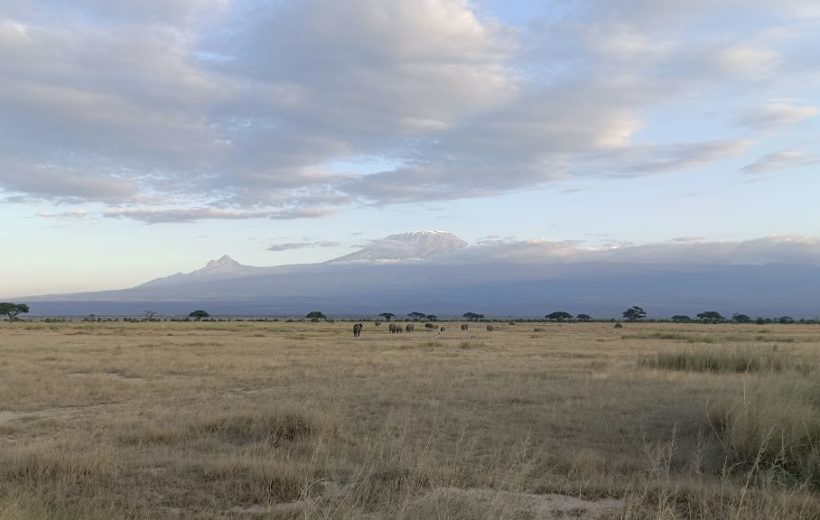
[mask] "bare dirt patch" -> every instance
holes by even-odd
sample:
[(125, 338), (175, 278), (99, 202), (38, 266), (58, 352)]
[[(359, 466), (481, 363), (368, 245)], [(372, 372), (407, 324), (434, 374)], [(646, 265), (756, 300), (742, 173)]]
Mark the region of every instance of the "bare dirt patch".
[(34, 411), (29, 411), (25, 412), (19, 411), (0, 411), (0, 424), (4, 424), (19, 420), (29, 420), (47, 418), (58, 418), (70, 416), (75, 414), (80, 410), (77, 408), (55, 408), (53, 409), (49, 409)]
[(535, 520), (543, 520), (559, 518), (598, 519), (617, 513), (623, 509), (624, 501), (619, 499), (610, 499), (588, 500), (568, 495), (558, 494), (539, 494), (519, 493), (480, 488), (462, 489), (445, 487), (437, 488), (419, 498), (419, 504), (438, 507), (443, 503), (458, 507), (462, 504), (488, 511), (492, 511), (503, 517), (524, 518)]
[(48, 419), (71, 418), (89, 410), (98, 409), (107, 405), (76, 406), (52, 408), (28, 411), (0, 410), (0, 425), (11, 423), (17, 421), (25, 421), (41, 419)]
[(69, 374), (69, 377), (74, 378), (86, 378), (101, 377), (116, 381), (135, 382), (144, 382), (148, 380), (142, 377), (126, 375), (115, 372), (77, 372)]
[(277, 514), (298, 513), (304, 511), (311, 506), (307, 501), (293, 501), (289, 502), (279, 503), (268, 505), (257, 504), (248, 506), (237, 506), (230, 509), (228, 513), (243, 515), (262, 515)]

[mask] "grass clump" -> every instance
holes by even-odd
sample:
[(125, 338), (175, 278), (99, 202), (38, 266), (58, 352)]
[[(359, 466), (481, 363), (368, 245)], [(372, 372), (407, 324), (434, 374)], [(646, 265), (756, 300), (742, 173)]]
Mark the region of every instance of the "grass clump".
[(80, 450), (73, 446), (64, 446), (49, 444), (10, 450), (0, 459), (0, 479), (5, 482), (28, 483), (46, 483), (50, 486), (64, 487), (68, 486), (94, 486), (116, 474), (117, 468), (111, 451), (107, 449), (100, 449), (93, 451)]
[(678, 341), (687, 341), (692, 337), (688, 334), (669, 332), (654, 332), (656, 333), (632, 334), (622, 335), (621, 339), (625, 340), (634, 339), (654, 339)]
[(203, 506), (216, 507), (227, 505), (237, 505), (268, 504), (296, 500), (301, 496), (307, 484), (313, 478), (310, 468), (287, 461), (262, 460), (246, 455), (235, 455), (215, 460), (201, 461), (181, 470), (178, 479), (189, 479), (201, 486), (201, 495), (194, 500)]
[(196, 435), (215, 436), (228, 443), (240, 445), (261, 442), (275, 447), (280, 445), (284, 442), (293, 441), (314, 436), (319, 430), (318, 424), (312, 419), (299, 412), (293, 411), (285, 412), (255, 413), (239, 413), (213, 419), (192, 426), (192, 434)]
[(782, 380), (758, 385), (754, 392), (743, 394), (733, 399), (723, 399), (711, 404), (707, 416), (724, 449), (730, 468), (742, 469), (758, 480), (772, 480), (785, 485), (807, 485), (816, 491), (820, 489), (820, 381), (813, 379)]
[(786, 353), (774, 348), (763, 351), (750, 349), (742, 349), (729, 350), (714, 348), (700, 348), (666, 352), (659, 352), (653, 357), (644, 357), (639, 360), (639, 366), (646, 368), (695, 372), (728, 373), (767, 372), (781, 372), (789, 369), (793, 369), (808, 373), (812, 367), (789, 358)]

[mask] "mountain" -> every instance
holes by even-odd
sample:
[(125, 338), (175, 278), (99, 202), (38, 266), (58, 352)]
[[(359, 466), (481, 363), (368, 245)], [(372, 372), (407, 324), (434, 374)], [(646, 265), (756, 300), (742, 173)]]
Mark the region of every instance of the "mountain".
[[(427, 231), (398, 234), (374, 242), (355, 253), (320, 264), (257, 267), (242, 265), (226, 255), (194, 271), (161, 278), (128, 289), (14, 299), (30, 304), (33, 315), (134, 315), (149, 309), (165, 314), (184, 315), (199, 307), (215, 315), (302, 315), (316, 309), (333, 315), (362, 316), (391, 311), (400, 316), (414, 310), (444, 316), (459, 316), (468, 310), (491, 316), (542, 316), (557, 309), (601, 318), (618, 317), (623, 310), (636, 304), (647, 309), (650, 318), (715, 310), (727, 316), (737, 312), (757, 316), (816, 317), (820, 312), (820, 264), (795, 262), (800, 257), (781, 254), (763, 265), (748, 261), (759, 256), (760, 248), (750, 249), (748, 243), (736, 251), (714, 246), (674, 244), (661, 249), (581, 250), (570, 243), (538, 241), (484, 243), (470, 246), (450, 233)], [(802, 251), (804, 246), (797, 242), (794, 251)], [(694, 253), (709, 251), (712, 257)]]
[(227, 279), (245, 276), (259, 273), (265, 271), (265, 268), (242, 265), (227, 255), (223, 255), (221, 258), (209, 261), (203, 268), (187, 273), (177, 273), (173, 275), (156, 279), (142, 284), (137, 287), (156, 287), (190, 283), (205, 282), (220, 279)]
[(391, 235), (383, 239), (375, 241), (359, 251), (329, 261), (328, 263), (355, 262), (390, 262), (428, 259), (449, 254), (468, 246), (467, 242), (450, 233), (441, 231), (418, 231)]
[(541, 316), (555, 310), (589, 314), (595, 317), (618, 317), (624, 309), (636, 304), (646, 308), (650, 317), (666, 317), (676, 314), (693, 314), (714, 309), (728, 316), (737, 311), (756, 316), (814, 317), (820, 313), (820, 269), (816, 266), (740, 266), (644, 265), (592, 263), (545, 265), (492, 263), (460, 265), (406, 262), (370, 264), (351, 262), (267, 268), (257, 273), (226, 278), (218, 277), (195, 282), (188, 277), (173, 284), (146, 284), (130, 289), (24, 299), (35, 315), (140, 314), (147, 308), (166, 314), (186, 314), (196, 308), (204, 308), (213, 314), (280, 315), (302, 315), (316, 309), (335, 315), (375, 315), (386, 310), (400, 315), (417, 310), (443, 316), (458, 316), (467, 311), (499, 316)]

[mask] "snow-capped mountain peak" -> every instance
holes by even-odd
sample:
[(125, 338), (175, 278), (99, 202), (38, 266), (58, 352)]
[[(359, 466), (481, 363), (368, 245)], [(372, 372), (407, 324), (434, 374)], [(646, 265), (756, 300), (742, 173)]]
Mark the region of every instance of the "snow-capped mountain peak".
[(467, 246), (466, 242), (451, 233), (440, 231), (417, 231), (394, 234), (382, 239), (374, 241), (359, 251), (330, 261), (333, 262), (380, 262), (425, 259), (448, 254)]
[(235, 271), (238, 268), (246, 267), (236, 261), (226, 254), (218, 259), (212, 260), (207, 263), (206, 266), (194, 272), (204, 273), (229, 272)]

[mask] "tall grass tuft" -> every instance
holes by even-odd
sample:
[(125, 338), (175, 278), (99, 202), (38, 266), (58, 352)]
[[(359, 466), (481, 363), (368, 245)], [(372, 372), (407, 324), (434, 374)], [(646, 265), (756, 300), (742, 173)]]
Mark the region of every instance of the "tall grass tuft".
[(802, 486), (806, 485), (815, 490), (820, 490), (820, 381), (813, 379), (776, 380), (757, 385), (755, 389), (733, 399), (724, 399), (711, 403), (707, 415), (709, 422), (720, 440), (731, 468), (743, 469), (757, 480), (771, 479), (781, 484)]
[(245, 444), (259, 442), (264, 442), (272, 446), (277, 446), (286, 441), (293, 441), (315, 435), (319, 428), (315, 421), (303, 414), (295, 411), (265, 413), (239, 413), (206, 421), (192, 426), (192, 434), (211, 435), (233, 444)]
[(780, 372), (791, 369), (806, 373), (810, 372), (812, 367), (790, 357), (785, 353), (776, 348), (761, 350), (742, 348), (731, 350), (716, 348), (697, 348), (668, 352), (659, 352), (654, 356), (640, 358), (639, 366), (646, 368), (682, 371), (722, 373), (765, 372)]

